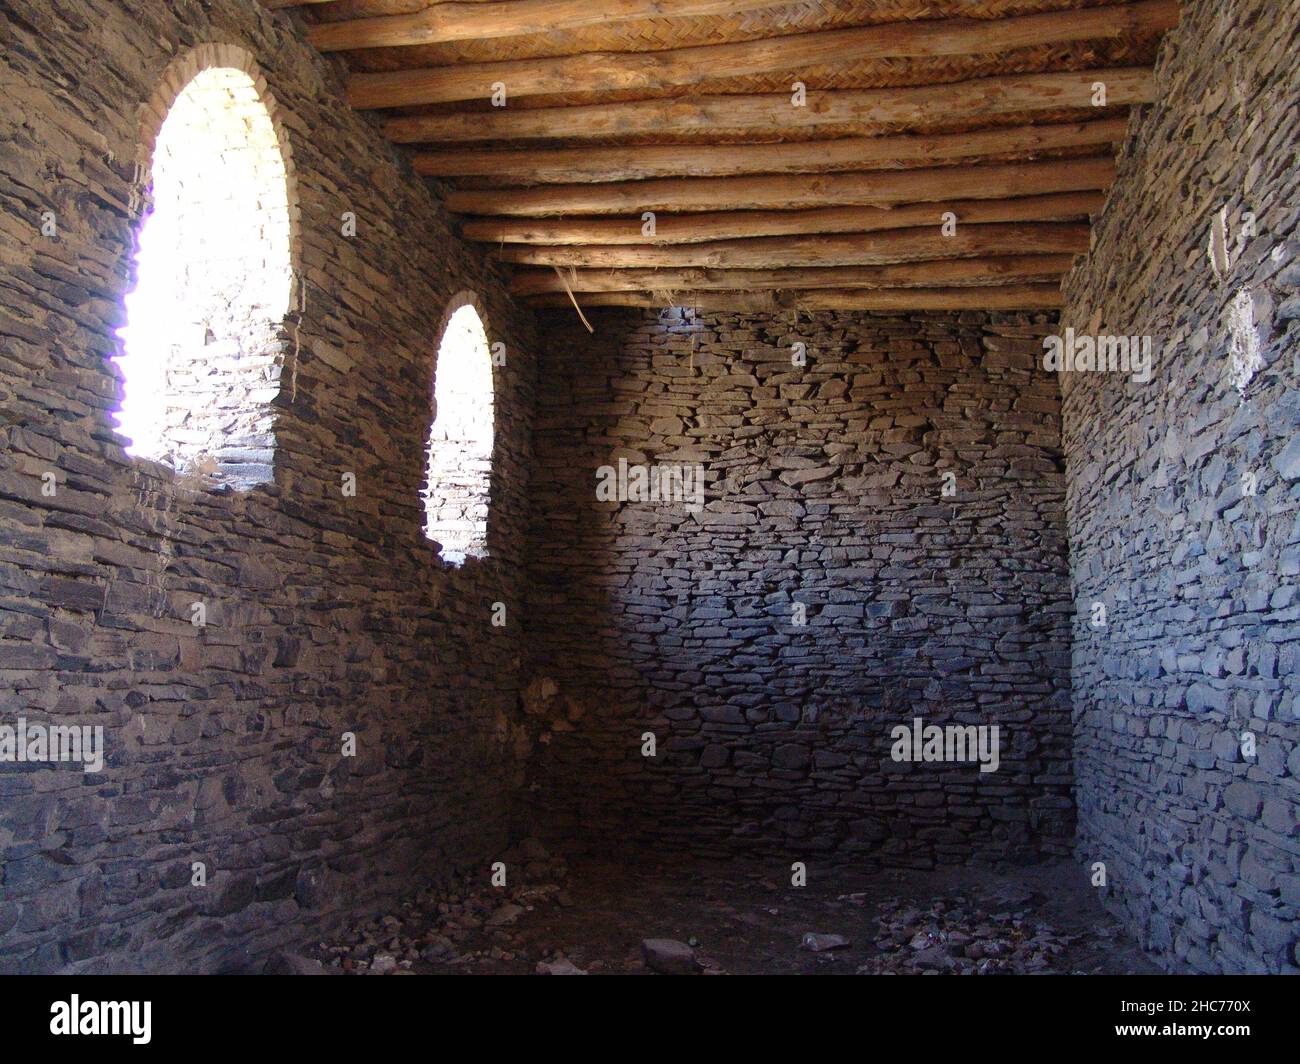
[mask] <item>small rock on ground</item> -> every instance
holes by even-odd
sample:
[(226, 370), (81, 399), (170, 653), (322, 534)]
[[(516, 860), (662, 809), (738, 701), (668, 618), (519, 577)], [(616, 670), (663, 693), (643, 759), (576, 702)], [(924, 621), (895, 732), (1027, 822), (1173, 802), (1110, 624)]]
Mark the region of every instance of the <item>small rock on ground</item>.
[(849, 947), (851, 941), (842, 935), (810, 932), (806, 932), (802, 939), (801, 948), (814, 952), (821, 952)]
[(662, 974), (694, 974), (699, 968), (694, 949), (685, 943), (676, 940), (664, 939), (646, 939), (641, 943), (645, 964), (653, 970)]

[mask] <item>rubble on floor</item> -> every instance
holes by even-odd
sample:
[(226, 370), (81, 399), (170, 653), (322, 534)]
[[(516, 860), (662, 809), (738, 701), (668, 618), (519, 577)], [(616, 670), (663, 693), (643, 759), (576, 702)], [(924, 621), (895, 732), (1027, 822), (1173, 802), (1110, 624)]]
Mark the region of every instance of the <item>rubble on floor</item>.
[[(397, 911), (365, 922), (344, 935), (341, 941), (318, 945), (321, 962), (346, 974), (415, 974), (448, 970), (491, 962), (510, 962), (522, 959), (522, 939), (513, 929), (519, 918), (541, 906), (573, 904), (561, 885), (568, 869), (563, 859), (553, 858), (539, 842), (529, 839), (505, 855), (508, 886), (492, 887), (484, 877), (461, 876), (448, 888), (428, 887), (402, 902)], [(584, 974), (559, 953), (537, 964), (538, 974)]]
[(739, 865), (632, 865), (588, 860), (573, 869), (532, 839), (505, 855), (509, 886), (492, 887), (485, 870), (442, 886), (430, 887), (314, 949), (280, 955), (266, 969), (287, 974), (536, 974), (540, 975), (789, 973), (864, 974), (1013, 974), (1148, 971), (1069, 862), (1012, 870), (967, 869), (929, 872), (825, 870), (808, 890), (783, 887), (763, 867)]
[(894, 897), (877, 905), (879, 931), (874, 945), (881, 952), (856, 970), (861, 974), (955, 974), (968, 975), (1060, 973), (1063, 969), (1057, 961), (1071, 946), (1089, 937), (1081, 932), (1060, 932), (1025, 910), (1034, 899), (1030, 892), (982, 896), (964, 891), (933, 899), (929, 905), (918, 906)]

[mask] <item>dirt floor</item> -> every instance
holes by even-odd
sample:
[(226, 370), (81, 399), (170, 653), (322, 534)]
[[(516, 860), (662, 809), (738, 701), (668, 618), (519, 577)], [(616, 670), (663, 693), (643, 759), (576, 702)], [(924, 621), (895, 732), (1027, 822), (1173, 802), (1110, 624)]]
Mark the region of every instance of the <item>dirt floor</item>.
[[(335, 941), (317, 944), (292, 961), (353, 974), (462, 973), (639, 974), (680, 969), (709, 974), (854, 974), (1150, 973), (1158, 971), (1102, 910), (1081, 866), (1064, 861), (1010, 869), (965, 868), (919, 872), (858, 872), (844, 868), (810, 869), (807, 887), (791, 886), (789, 866), (688, 863), (627, 865), (593, 860), (568, 865), (541, 852), (519, 862), (521, 884), (502, 888), (464, 882), (450, 889), (422, 891), (383, 917), (358, 926)], [(676, 940), (664, 947), (643, 948), (646, 939)]]

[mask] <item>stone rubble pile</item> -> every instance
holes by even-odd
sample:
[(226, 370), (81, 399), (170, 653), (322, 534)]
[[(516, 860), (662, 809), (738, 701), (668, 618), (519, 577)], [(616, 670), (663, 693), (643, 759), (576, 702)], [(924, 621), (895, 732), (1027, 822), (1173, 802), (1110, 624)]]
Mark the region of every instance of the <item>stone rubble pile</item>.
[[(408, 974), (440, 967), (522, 960), (526, 951), (522, 938), (513, 928), (521, 916), (541, 906), (573, 904), (561, 884), (568, 871), (563, 858), (553, 858), (540, 843), (529, 838), (503, 856), (507, 869), (507, 887), (493, 887), (484, 874), (460, 875), (447, 886), (428, 886), (402, 901), (393, 912), (369, 920), (351, 929), (336, 942), (319, 944), (319, 956), (322, 964), (349, 974)], [(585, 974), (556, 950), (536, 965), (537, 974)]]
[[(641, 974), (717, 976), (740, 972), (826, 972), (889, 975), (1093, 974), (1135, 971), (1119, 926), (1088, 911), (1089, 898), (1068, 899), (1053, 882), (969, 882), (934, 895), (902, 884), (888, 898), (876, 890), (825, 896), (796, 916), (804, 900), (776, 908), (762, 898), (713, 893), (640, 906), (633, 897), (626, 908), (590, 899), (590, 868), (572, 875), (565, 860), (551, 856), (539, 841), (530, 839), (504, 854), (510, 885), (494, 888), (484, 870), (426, 886), (393, 907), (300, 954), (281, 953), (265, 968), (269, 974), (386, 975), (451, 973), (564, 975)], [(644, 936), (675, 928), (680, 938)]]
[(1083, 934), (1060, 933), (1024, 909), (1032, 895), (1004, 896), (977, 900), (963, 891), (937, 899), (927, 907), (911, 905), (904, 899), (892, 898), (878, 904), (879, 930), (875, 945), (883, 953), (857, 969), (859, 974), (1047, 974), (1064, 970), (1055, 960), (1072, 944), (1082, 940)]

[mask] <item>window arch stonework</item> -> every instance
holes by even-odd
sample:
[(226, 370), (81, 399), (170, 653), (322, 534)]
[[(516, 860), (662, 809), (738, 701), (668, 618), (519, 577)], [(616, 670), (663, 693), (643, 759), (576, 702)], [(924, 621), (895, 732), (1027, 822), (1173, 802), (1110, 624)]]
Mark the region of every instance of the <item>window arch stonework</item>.
[(480, 303), (473, 293), (463, 292), (452, 299), (442, 319), (434, 370), (432, 422), (427, 447), (427, 474), (424, 495), (426, 536), (441, 545), (443, 559), (453, 564), (487, 556), (492, 464), (495, 440), (495, 411), (492, 349)]
[(275, 100), (250, 53), (234, 45), (203, 44), (171, 63), (144, 108), (134, 207), (140, 221), (123, 347), (117, 360), (125, 381), (120, 430), (133, 440), (129, 452), (168, 463), (180, 472), (204, 474), (245, 489), (273, 478), (275, 407), (282, 367), (292, 351), (293, 338), (285, 323), (297, 299), (296, 282), (299, 253), (299, 214), (291, 151)]

